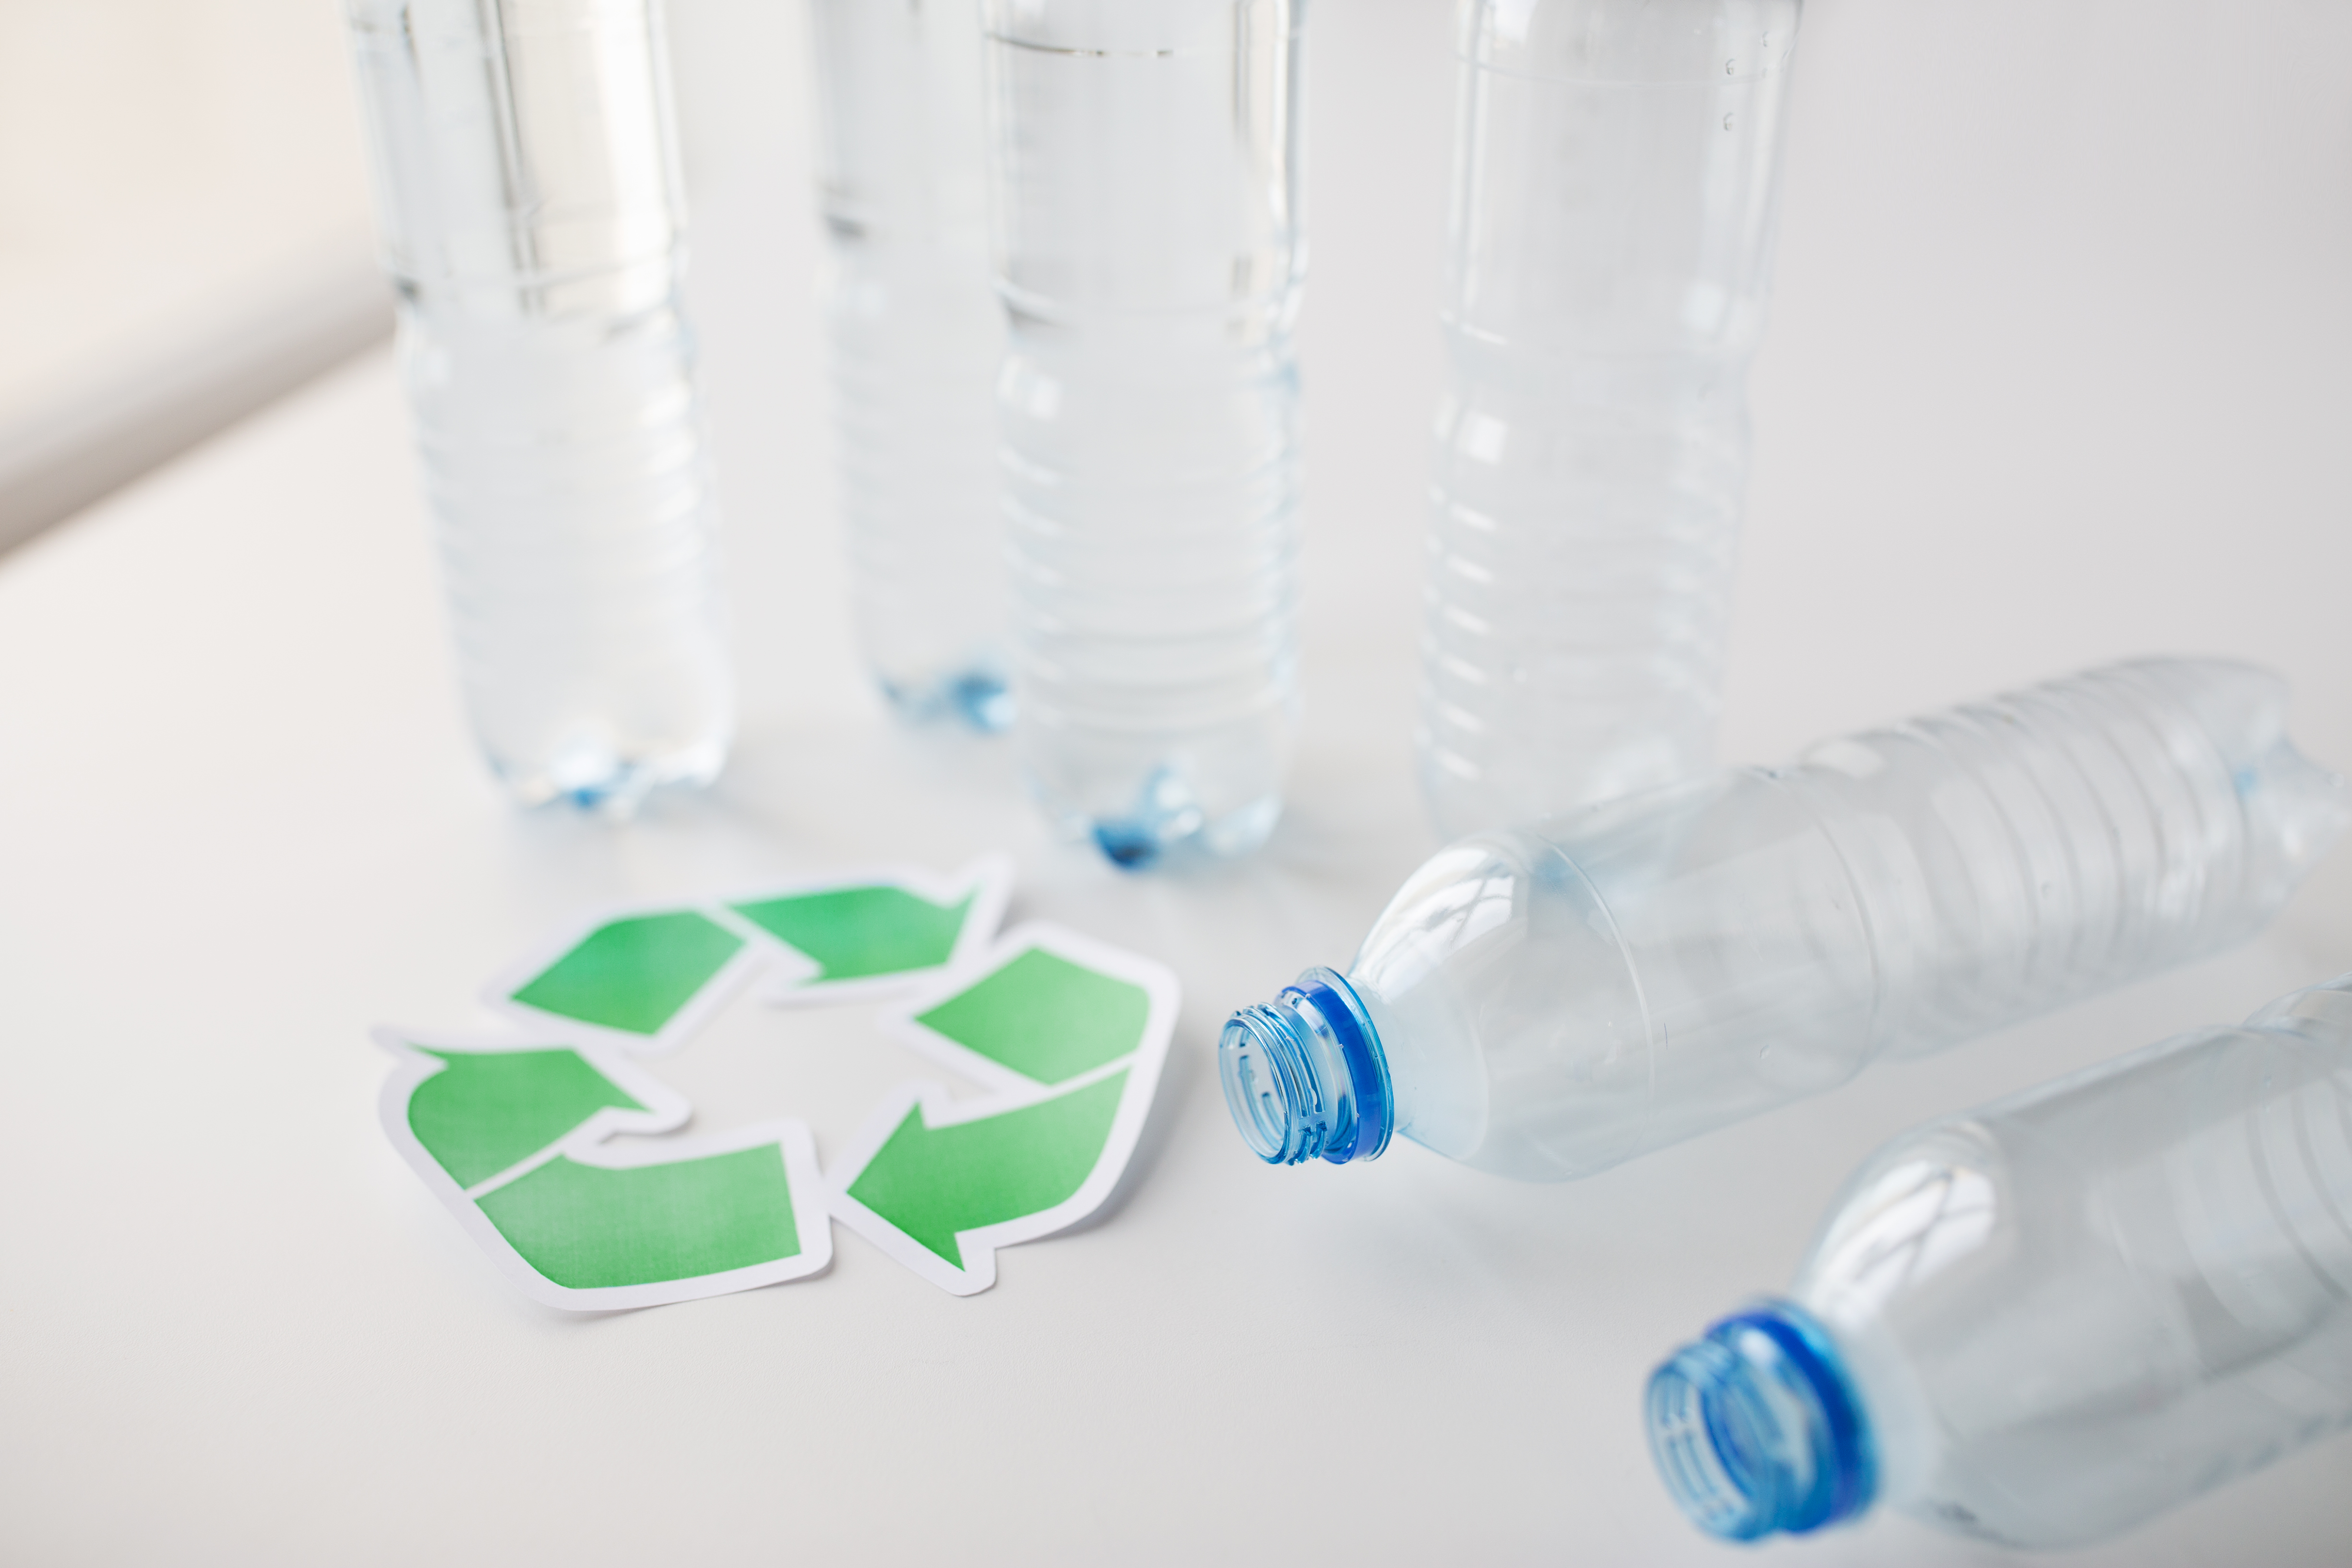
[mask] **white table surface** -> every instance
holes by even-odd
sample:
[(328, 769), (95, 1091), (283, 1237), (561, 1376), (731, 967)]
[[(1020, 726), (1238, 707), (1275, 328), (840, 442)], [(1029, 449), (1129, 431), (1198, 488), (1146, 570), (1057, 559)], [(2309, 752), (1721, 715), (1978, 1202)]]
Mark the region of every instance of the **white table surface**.
[[(746, 719), (737, 760), (709, 797), (666, 801), (633, 826), (511, 811), (489, 788), (461, 727), (401, 404), (386, 356), (365, 358), (0, 564), (0, 1028), (14, 1106), (0, 1154), (0, 1558), (14, 1563), (1431, 1562), (1738, 1563), (1676, 1517), (1651, 1474), (1637, 1420), (1639, 1385), (1659, 1354), (1752, 1291), (1782, 1284), (1842, 1176), (1899, 1129), (2352, 968), (2352, 850), (2339, 849), (2271, 932), (2246, 948), (1569, 1187), (1508, 1185), (1407, 1147), (1370, 1166), (1269, 1171), (1244, 1153), (1220, 1104), (1210, 1049), (1222, 1016), (1315, 961), (1341, 962), (1402, 875), (1433, 847), (1408, 777), (1416, 577), (1451, 85), (1439, 0), (1323, 0), (1314, 18), (1305, 728), (1289, 814), (1264, 854), (1192, 877), (1129, 877), (1044, 835), (997, 745), (891, 731), (849, 651), (823, 407), (797, 16), (677, 0), (681, 93), (699, 207), (698, 298), (729, 512)], [(1774, 320), (1753, 381), (1758, 434), (1725, 755), (1768, 761), (1837, 730), (2137, 653), (2221, 651), (2286, 671), (2308, 750), (2352, 765), (2352, 541), (2346, 491), (2352, 341), (2352, 8), (2300, 2), (1815, 4), (1800, 59)], [(1054, 918), (1171, 963), (1187, 993), (1161, 1094), (1127, 1184), (1098, 1224), (1004, 1253), (993, 1292), (953, 1300), (841, 1230), (824, 1278), (694, 1304), (580, 1320), (529, 1305), (499, 1278), (379, 1133), (371, 1023), (465, 1026), (488, 973), (583, 905), (679, 895), (882, 859), (953, 866), (996, 846), (1019, 859), (1015, 915)], [(833, 1147), (918, 1061), (867, 1039), (860, 1014), (771, 1014), (748, 1002), (661, 1071), (713, 1129), (791, 1113)], [(2352, 1440), (2339, 1437), (2074, 1563), (2338, 1563), (2352, 1556)], [(1990, 1563), (2000, 1554), (1887, 1517), (1762, 1555), (1821, 1563)]]

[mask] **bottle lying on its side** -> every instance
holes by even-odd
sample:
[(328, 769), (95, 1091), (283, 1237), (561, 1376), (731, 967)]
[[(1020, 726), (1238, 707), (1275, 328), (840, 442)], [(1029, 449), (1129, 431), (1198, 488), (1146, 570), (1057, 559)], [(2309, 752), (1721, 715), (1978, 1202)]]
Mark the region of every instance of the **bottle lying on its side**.
[(1413, 873), (1373, 928), (1346, 976), (1314, 968), (1273, 1001), (1235, 1013), (1218, 1045), (1226, 1100), (1244, 1140), (1268, 1163), (1368, 1158), (1399, 1134), (1475, 1167), (1529, 1180), (1569, 1180), (1842, 1083), (1875, 1058), (1921, 1055), (2232, 945), (2265, 925), (2352, 815), (2344, 781), (2304, 758), (2284, 734), (2284, 685), (2251, 666), (2210, 661), (2148, 661), (2116, 666), (1820, 747), (1791, 768), (1727, 770), (1454, 843)]
[(1646, 1406), (1652, 1452), (1675, 1501), (1703, 1529), (1733, 1539), (1811, 1531), (1887, 1504), (1947, 1529), (2014, 1547), (2067, 1547), (2107, 1538), (2352, 1422), (2352, 974), (2271, 1003), (2241, 1028), (2204, 1030), (1897, 1137), (1848, 1182), (1788, 1300), (1769, 1301), (1716, 1324), (1653, 1375)]

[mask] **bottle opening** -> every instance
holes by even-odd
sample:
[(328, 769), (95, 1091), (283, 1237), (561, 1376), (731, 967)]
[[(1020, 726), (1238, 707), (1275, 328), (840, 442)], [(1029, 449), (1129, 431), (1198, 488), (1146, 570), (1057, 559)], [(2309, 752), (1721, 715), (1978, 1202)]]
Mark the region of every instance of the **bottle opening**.
[(1245, 1143), (1262, 1160), (1284, 1164), (1290, 1146), (1291, 1105), (1303, 1089), (1284, 1020), (1270, 1008), (1255, 1004), (1234, 1014), (1225, 1025), (1219, 1044), (1221, 1079), (1228, 1108)]
[(1220, 1076), (1228, 1108), (1246, 1145), (1267, 1163), (1296, 1164), (1318, 1156), (1334, 1164), (1375, 1157), (1386, 1148), (1393, 1124), (1390, 1080), (1378, 1035), (1353, 988), (1333, 970), (1310, 969), (1270, 1003), (1244, 1007), (1227, 1021), (1219, 1042)]
[(1646, 1396), (1648, 1435), (1654, 1461), (1670, 1493), (1689, 1519), (1717, 1537), (1747, 1542), (1778, 1531), (1801, 1534), (1863, 1513), (1875, 1495), (1875, 1462), (1864, 1413), (1827, 1332), (1791, 1302), (1773, 1302), (1714, 1324), (1700, 1341), (1681, 1350), (1652, 1375)]

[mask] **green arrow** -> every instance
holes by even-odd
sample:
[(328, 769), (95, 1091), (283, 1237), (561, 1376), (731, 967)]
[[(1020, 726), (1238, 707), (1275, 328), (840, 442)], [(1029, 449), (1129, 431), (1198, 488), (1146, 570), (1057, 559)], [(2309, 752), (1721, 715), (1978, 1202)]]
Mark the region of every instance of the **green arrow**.
[(730, 908), (818, 963), (822, 980), (833, 981), (933, 968), (949, 961), (972, 904), (973, 894), (950, 906), (935, 904), (894, 885), (878, 885), (832, 890), (734, 904)]
[(580, 1164), (562, 1155), (478, 1200), (483, 1213), (531, 1268), (557, 1285), (577, 1290), (650, 1284), (725, 1272), (794, 1257), (802, 1251), (782, 1147), (772, 1145), (665, 1164), (616, 1167)]
[(509, 993), (513, 1000), (546, 1012), (634, 1034), (652, 1036), (659, 1032), (744, 946), (744, 939), (700, 914), (687, 911), (617, 919), (598, 927), (533, 978)]
[(421, 1145), (461, 1188), (474, 1186), (551, 1145), (605, 1107), (641, 1111), (646, 1109), (570, 1049), (475, 1052), (419, 1046), (419, 1050), (448, 1065), (416, 1085), (406, 1108), (407, 1124)]
[(912, 1109), (847, 1189), (850, 1197), (960, 1270), (965, 1267), (956, 1234), (1044, 1211), (1067, 1199), (1086, 1182), (1108, 1138), (1128, 1075), (1125, 1069), (1061, 1096), (982, 1119), (932, 1129), (924, 1123), (919, 1104)]
[(1086, 968), (1044, 948), (1032, 948), (940, 1004), (917, 1015), (916, 1022), (1037, 1082), (1061, 1083), (1135, 1051), (1143, 1037), (1150, 1011), (1149, 995), (1140, 986)]

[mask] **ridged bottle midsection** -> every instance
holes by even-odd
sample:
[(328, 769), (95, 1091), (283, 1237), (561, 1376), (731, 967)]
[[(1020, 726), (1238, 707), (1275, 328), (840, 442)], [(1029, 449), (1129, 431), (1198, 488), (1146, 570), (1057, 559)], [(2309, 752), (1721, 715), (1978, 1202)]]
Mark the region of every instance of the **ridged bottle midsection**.
[[(2212, 662), (2152, 661), (2086, 674), (1816, 747), (1796, 768), (1727, 770), (1470, 842), (1510, 842), (1529, 856), (1528, 950), (1457, 997), (1482, 1032), (1487, 1110), (1471, 1163), (1530, 1176), (1595, 1169), (1842, 1083), (1876, 1058), (1921, 1055), (2240, 942), (2265, 924), (2346, 821), (2344, 783), (2302, 758), (2284, 736), (2284, 685), (2264, 671)], [(1448, 967), (1466, 980), (1475, 971), (1466, 951)]]
[(1296, 381), (1290, 337), (1304, 255), (1297, 221), (1297, 0), (988, 0), (998, 282), (1011, 315), (1011, 347), (998, 389), (1015, 634), (1018, 750), (1033, 787), (1055, 823), (1132, 866), (1173, 852), (1236, 854), (1256, 847), (1275, 824), (1295, 716)]
[(979, 0), (821, 0), (814, 6), (824, 112), (823, 199), (834, 260), (825, 290), (845, 522), (853, 562), (860, 641), (877, 682), (899, 716), (919, 723), (948, 716), (990, 731), (1010, 722), (994, 386), (1003, 354), (1004, 325), (988, 260)]
[(1711, 764), (1748, 445), (1745, 380), (1768, 288), (1778, 150), (1799, 0), (1464, 0), (1458, 44), (1461, 69), (1444, 322), (1452, 378), (1438, 413), (1428, 549), (1421, 761), (1426, 801), (1448, 835), (1517, 821), (1700, 770)]
[(677, 302), (683, 251), (659, 6), (646, 0), (516, 0), (489, 11), (463, 0), (349, 0), (347, 11), (368, 119), (385, 264), (401, 294), (401, 362), (441, 549), (470, 718), (494, 769), (527, 804), (562, 798), (625, 811), (654, 785), (708, 782), (722, 766), (732, 724), (731, 680), (720, 642), (713, 517), (693, 380), (691, 336)]
[(441, 318), (414, 301), (403, 311), (400, 356), (440, 547), (468, 712), (495, 769), (527, 804), (562, 797), (622, 810), (656, 784), (705, 782), (719, 770), (731, 723), (730, 683), (718, 632), (710, 506), (684, 324), (667, 301), (628, 319), (538, 323), (518, 329)]

